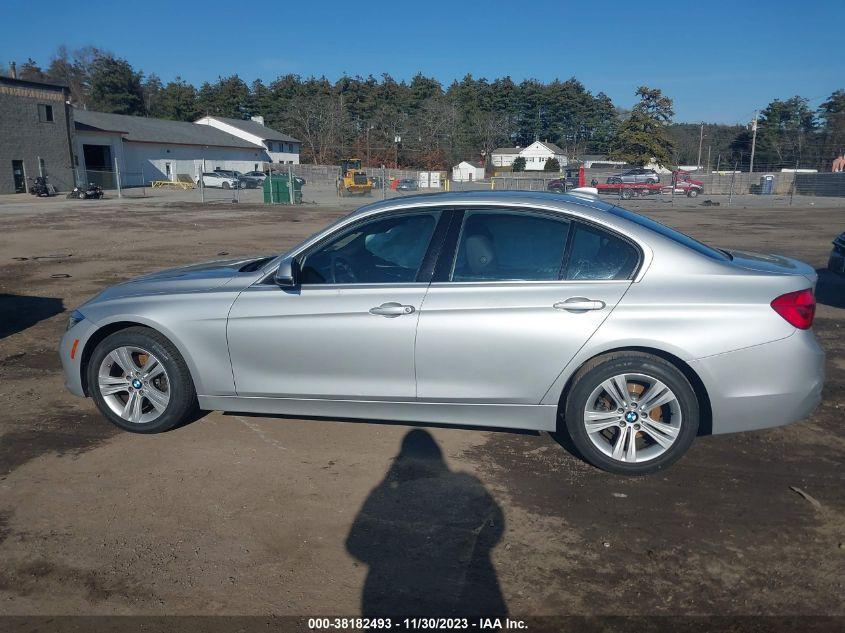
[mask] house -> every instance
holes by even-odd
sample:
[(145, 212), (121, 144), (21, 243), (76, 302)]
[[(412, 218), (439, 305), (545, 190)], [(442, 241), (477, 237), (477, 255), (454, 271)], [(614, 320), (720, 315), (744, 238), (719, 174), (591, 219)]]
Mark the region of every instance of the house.
[(75, 109), (73, 114), (75, 123), (75, 158), (80, 181), (95, 182), (109, 188), (114, 186), (114, 171), (119, 168), (122, 186), (136, 186), (156, 180), (175, 180), (177, 174), (187, 174), (195, 179), (203, 170), (224, 169), (243, 171), (261, 170), (270, 159), (264, 146), (250, 142), (211, 126), (145, 117), (114, 114)]
[(0, 77), (0, 193), (25, 193), (38, 176), (48, 176), (48, 182), (61, 191), (67, 191), (73, 188), (73, 159), (71, 143), (73, 132), (73, 110), (67, 103), (69, 95), (67, 86), (22, 80), (13, 77)]
[(485, 176), (485, 167), (479, 163), (471, 161), (463, 161), (452, 168), (452, 180), (456, 182), (469, 182), (483, 180)]
[(504, 147), (495, 149), (491, 154), (492, 164), (495, 167), (510, 167), (515, 159), (519, 154), (522, 149), (519, 145), (515, 147)]
[(300, 160), (301, 141), (265, 126), (263, 117), (255, 116), (248, 120), (244, 120), (215, 116), (204, 116), (196, 121), (197, 124), (208, 125), (216, 128), (250, 142), (264, 147), (270, 158), (270, 162), (286, 164), (299, 164)]
[(551, 158), (557, 159), (561, 168), (568, 166), (568, 159), (562, 149), (556, 145), (547, 141), (537, 141), (524, 148), (518, 146), (498, 148), (491, 153), (493, 167), (512, 167), (515, 158), (520, 157), (525, 158), (525, 171), (544, 170), (547, 160)]
[(520, 151), (519, 156), (525, 158), (525, 170), (530, 171), (534, 170), (539, 171), (544, 170), (546, 163), (549, 159), (557, 159), (561, 168), (567, 166), (568, 160), (563, 150), (556, 145), (547, 141), (536, 141)]

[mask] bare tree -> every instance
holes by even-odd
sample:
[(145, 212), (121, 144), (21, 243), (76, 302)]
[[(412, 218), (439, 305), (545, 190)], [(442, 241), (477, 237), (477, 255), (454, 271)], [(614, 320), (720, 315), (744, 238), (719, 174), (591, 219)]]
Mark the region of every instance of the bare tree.
[(292, 99), (288, 109), (288, 117), (295, 127), (295, 131), (302, 139), (310, 152), (314, 164), (326, 164), (334, 157), (333, 153), (339, 142), (343, 125), (343, 112), (339, 98), (333, 94), (324, 95), (308, 94), (296, 96)]

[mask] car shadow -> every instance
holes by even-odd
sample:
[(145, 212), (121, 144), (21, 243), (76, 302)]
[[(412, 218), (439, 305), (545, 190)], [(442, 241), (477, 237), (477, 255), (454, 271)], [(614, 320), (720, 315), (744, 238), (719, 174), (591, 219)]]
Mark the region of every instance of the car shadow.
[(845, 276), (838, 275), (826, 268), (817, 269), (818, 279), (815, 294), (817, 302), (824, 305), (839, 308), (845, 308)]
[(508, 612), (490, 556), (504, 531), (505, 523), (501, 508), (479, 479), (470, 474), (451, 471), (444, 460), (440, 447), (427, 431), (417, 428), (405, 435), (399, 452), (382, 481), (369, 494), (353, 523), (346, 541), (346, 549), (355, 558), (370, 567), (363, 587), (361, 609), (363, 617), (504, 617)]
[(64, 311), (64, 307), (62, 299), (51, 297), (28, 296), (0, 293), (0, 339), (7, 337), (22, 331), (45, 319), (49, 318)]

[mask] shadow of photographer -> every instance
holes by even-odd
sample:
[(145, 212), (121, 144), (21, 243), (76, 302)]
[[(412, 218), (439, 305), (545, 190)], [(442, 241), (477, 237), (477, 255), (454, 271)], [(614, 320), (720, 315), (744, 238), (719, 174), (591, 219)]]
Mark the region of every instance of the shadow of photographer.
[(362, 614), (366, 617), (503, 617), (508, 613), (490, 556), (491, 551), (501, 538), (504, 528), (504, 518), (501, 509), (480, 481), (472, 475), (450, 471), (435, 440), (426, 430), (414, 429), (406, 434), (399, 453), (381, 483), (373, 489), (355, 519), (346, 542), (350, 554), (370, 567), (362, 593)]

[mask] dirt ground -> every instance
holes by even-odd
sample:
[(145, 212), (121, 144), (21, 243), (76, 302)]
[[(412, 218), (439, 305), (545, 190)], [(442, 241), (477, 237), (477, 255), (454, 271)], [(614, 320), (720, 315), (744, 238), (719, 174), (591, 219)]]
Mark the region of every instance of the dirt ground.
[[(737, 435), (700, 438), (686, 457), (662, 475), (631, 479), (605, 474), (576, 459), (549, 435), (361, 422), (286, 419), (212, 413), (178, 430), (150, 437), (119, 432), (99, 416), (90, 400), (77, 399), (64, 390), (56, 348), (70, 311), (106, 285), (157, 269), (220, 257), (279, 252), (346, 212), (330, 207), (269, 208), (248, 203), (204, 205), (163, 194), (146, 200), (50, 201), (5, 197), (0, 207), (0, 614), (276, 614), (283, 615), (376, 614), (459, 600), (485, 615), (845, 615), (845, 524), (843, 406), (845, 402), (845, 284), (823, 273), (815, 331), (828, 355), (823, 405), (807, 420), (789, 427)], [(845, 229), (845, 208), (811, 205), (741, 208), (666, 205), (656, 201), (632, 201), (628, 206), (715, 245), (787, 254), (823, 268), (834, 236)]]

